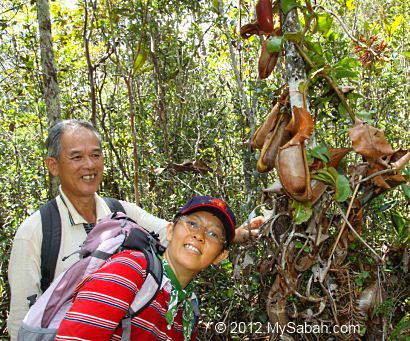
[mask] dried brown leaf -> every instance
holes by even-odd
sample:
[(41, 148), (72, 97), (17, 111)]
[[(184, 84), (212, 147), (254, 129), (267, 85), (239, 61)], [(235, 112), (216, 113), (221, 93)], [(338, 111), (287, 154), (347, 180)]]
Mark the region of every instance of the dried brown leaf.
[(369, 124), (358, 119), (356, 119), (355, 126), (349, 130), (349, 136), (352, 142), (353, 149), (358, 153), (365, 157), (368, 162), (373, 163), (379, 163), (383, 165), (387, 165), (381, 158), (393, 154), (393, 149), (387, 141), (383, 131), (374, 127), (370, 126)]

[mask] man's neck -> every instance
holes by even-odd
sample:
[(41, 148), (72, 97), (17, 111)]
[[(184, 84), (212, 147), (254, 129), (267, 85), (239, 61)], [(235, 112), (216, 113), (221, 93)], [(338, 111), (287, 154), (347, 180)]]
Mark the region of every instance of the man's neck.
[(96, 205), (95, 196), (93, 195), (80, 197), (71, 195), (68, 193), (64, 192), (64, 194), (68, 199), (80, 215), (89, 223), (96, 223), (97, 218), (96, 209)]

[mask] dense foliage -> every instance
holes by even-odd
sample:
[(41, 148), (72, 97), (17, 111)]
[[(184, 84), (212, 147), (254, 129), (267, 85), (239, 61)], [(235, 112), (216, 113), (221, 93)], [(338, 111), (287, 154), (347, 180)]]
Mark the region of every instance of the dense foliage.
[[(256, 127), (267, 115), (277, 91), (285, 82), (285, 66), (281, 57), (271, 77), (264, 80), (257, 79), (257, 64), (261, 41), (257, 36), (244, 41), (239, 34), (240, 27), (254, 19), (254, 1), (164, 1), (82, 0), (84, 1), (50, 1), (54, 50), (60, 90), (62, 118), (82, 118), (94, 121), (103, 136), (105, 153), (105, 178), (100, 192), (126, 200), (139, 200), (142, 207), (153, 214), (169, 219), (186, 198), (194, 194), (210, 194), (227, 198), (241, 221), (245, 221), (253, 209), (267, 200), (262, 190), (276, 180), (276, 173), (258, 174), (255, 167), (258, 154), (249, 149), (248, 142)], [(318, 66), (330, 65), (340, 86), (355, 88), (345, 93), (355, 114), (383, 131), (393, 148), (410, 148), (409, 105), (409, 23), (410, 3), (399, 0), (370, 0), (329, 1), (313, 1), (318, 25), (309, 27), (305, 39), (310, 43), (309, 58)], [(35, 1), (3, 0), (0, 5), (0, 154), (0, 227), (0, 264), (1, 328), (4, 336), (8, 302), (7, 261), (14, 231), (24, 219), (49, 197), (48, 175), (44, 163), (44, 141), (48, 127), (43, 97), (38, 32)], [(221, 267), (208, 269), (199, 279), (204, 316), (201, 322), (201, 339), (208, 340), (215, 336), (213, 326), (216, 321), (268, 321), (264, 299), (274, 279), (266, 268), (267, 248), (272, 248), (270, 240), (262, 239), (234, 249), (229, 261)], [(396, 335), (409, 328), (410, 303), (408, 285), (400, 280), (403, 275), (409, 280), (409, 249), (410, 189), (406, 184), (375, 199), (364, 212), (363, 238), (376, 250), (391, 258), (386, 268), (398, 279), (374, 313), (385, 320), (386, 335)], [(329, 147), (345, 147), (349, 145), (347, 129), (353, 125), (348, 114), (326, 82), (314, 76), (315, 69), (309, 66), (309, 103), (316, 122), (315, 136), (319, 144)], [(366, 65), (366, 56), (351, 37), (368, 44), (372, 37), (387, 44), (380, 59)], [(359, 243), (355, 243), (351, 261), (358, 264), (357, 257), (366, 259), (368, 250)], [(309, 19), (305, 1), (300, 1), (299, 17), (302, 28)], [(356, 275), (357, 289), (366, 288), (366, 268)], [(247, 332), (229, 335), (233, 339), (240, 339), (253, 333)], [(282, 5), (293, 6), (295, 1), (282, 1)]]

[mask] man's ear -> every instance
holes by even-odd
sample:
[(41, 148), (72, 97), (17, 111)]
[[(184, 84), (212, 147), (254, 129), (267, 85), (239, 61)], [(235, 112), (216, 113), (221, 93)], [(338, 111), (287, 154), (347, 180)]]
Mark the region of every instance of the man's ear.
[(229, 255), (229, 251), (224, 249), (215, 259), (212, 263), (212, 264), (216, 265), (227, 258)]
[(173, 223), (169, 222), (166, 227), (166, 239), (169, 243), (172, 240), (174, 225)]
[(47, 156), (45, 162), (47, 167), (50, 173), (54, 176), (58, 176), (58, 160), (53, 157), (51, 157)]

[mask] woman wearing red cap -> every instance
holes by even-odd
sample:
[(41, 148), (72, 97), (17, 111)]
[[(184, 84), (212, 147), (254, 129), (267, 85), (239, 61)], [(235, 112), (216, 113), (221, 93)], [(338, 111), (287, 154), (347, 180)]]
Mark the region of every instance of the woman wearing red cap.
[[(197, 308), (197, 300), (194, 293), (192, 279), (202, 270), (227, 258), (228, 254), (227, 248), (235, 237), (236, 219), (231, 209), (223, 200), (207, 196), (196, 196), (187, 202), (175, 215), (174, 222), (167, 226), (167, 239), (169, 243), (162, 259), (162, 264), (164, 273), (161, 288), (154, 299), (147, 307), (131, 320), (131, 340), (184, 340), (195, 340), (198, 317)], [(113, 256), (97, 271), (82, 281), (76, 292), (72, 306), (61, 323), (55, 340), (121, 340), (123, 332), (121, 322), (127, 313), (128, 307), (143, 284), (145, 276), (146, 261), (142, 252), (127, 250)]]

